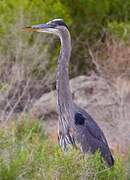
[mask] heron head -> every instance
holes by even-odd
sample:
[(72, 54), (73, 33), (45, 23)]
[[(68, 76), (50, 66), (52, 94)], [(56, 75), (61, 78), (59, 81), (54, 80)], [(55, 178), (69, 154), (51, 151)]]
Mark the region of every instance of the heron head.
[(54, 34), (59, 35), (61, 31), (66, 30), (64, 29), (68, 29), (67, 25), (65, 24), (63, 19), (55, 19), (53, 20), (48, 22), (44, 24), (33, 25), (29, 27), (25, 27), (24, 30), (26, 31), (33, 32), (31, 31), (42, 32), (50, 33)]

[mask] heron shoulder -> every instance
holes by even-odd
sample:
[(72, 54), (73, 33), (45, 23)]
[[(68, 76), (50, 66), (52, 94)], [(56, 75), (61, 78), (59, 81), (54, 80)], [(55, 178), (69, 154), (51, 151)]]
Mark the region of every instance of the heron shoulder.
[(108, 145), (107, 142), (107, 141), (102, 130), (100, 128), (97, 123), (85, 110), (81, 108), (76, 105), (76, 110), (74, 118), (75, 122), (75, 126), (78, 128), (79, 126), (80, 128), (83, 127), (85, 131), (89, 132), (93, 138), (97, 139), (97, 140), (101, 141), (105, 144)]

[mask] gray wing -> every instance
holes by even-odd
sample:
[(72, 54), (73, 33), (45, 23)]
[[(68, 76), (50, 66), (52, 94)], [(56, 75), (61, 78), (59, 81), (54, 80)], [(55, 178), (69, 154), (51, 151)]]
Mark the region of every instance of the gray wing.
[(83, 118), (85, 119), (85, 126), (89, 132), (92, 136), (100, 141), (101, 141), (105, 144), (108, 145), (108, 144), (103, 132), (98, 125), (88, 113), (84, 110), (80, 108), (79, 107), (77, 113), (80, 113)]
[(86, 152), (90, 150), (93, 154), (96, 150), (100, 150), (101, 153), (104, 158), (109, 166), (111, 166), (114, 164), (114, 160), (111, 153), (106, 139), (101, 129), (100, 128), (90, 115), (84, 110), (78, 107), (76, 107), (75, 118), (74, 117), (75, 122), (75, 124), (78, 134), (78, 141), (83, 152)]

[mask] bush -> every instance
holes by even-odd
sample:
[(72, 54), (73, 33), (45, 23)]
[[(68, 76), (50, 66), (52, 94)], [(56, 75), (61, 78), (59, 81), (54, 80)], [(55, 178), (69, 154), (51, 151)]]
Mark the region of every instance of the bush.
[(29, 121), (27, 118), (17, 122), (13, 122), (6, 126), (0, 130), (0, 180), (27, 179), (58, 179), (63, 180), (70, 179), (68, 180), (81, 179), (104, 179), (108, 180), (112, 179), (125, 180), (125, 169), (121, 161), (117, 159), (114, 167), (110, 168), (106, 167), (105, 163), (101, 158), (98, 152), (94, 155), (89, 155), (83, 156), (78, 150), (70, 149), (70, 151), (64, 154), (61, 150), (56, 144), (52, 144), (45, 136), (43, 132), (43, 128), (41, 123), (37, 121)]
[[(10, 59), (13, 60), (17, 57), (15, 52), (16, 48), (23, 50), (18, 53), (22, 54), (27, 47), (29, 54), (30, 45), (36, 42), (35, 36), (27, 36), (21, 32), (21, 28), (26, 25), (42, 23), (55, 18), (63, 18), (67, 23), (71, 32), (72, 37), (73, 41), (73, 48), (71, 61), (72, 65), (76, 65), (75, 67), (71, 66), (71, 75), (74, 76), (78, 74), (86, 73), (94, 67), (91, 61), (91, 57), (89, 56), (88, 47), (94, 48), (100, 38), (101, 39), (104, 32), (104, 28), (106, 29), (112, 25), (113, 28), (114, 22), (119, 22), (118, 27), (126, 23), (129, 25), (130, 21), (129, 14), (130, 1), (128, 0), (124, 4), (122, 0), (115, 0), (117, 1), (107, 0), (99, 1), (79, 0), (73, 5), (73, 1), (69, 1), (57, 0), (58, 1), (50, 0), (46, 1), (38, 0), (39, 1), (33, 0), (32, 1), (26, 0), (21, 1), (11, 0), (4, 0), (0, 2), (0, 21), (2, 25), (0, 29), (1, 40), (0, 44), (0, 48), (2, 48), (1, 53), (7, 54), (11, 55)], [(50, 48), (46, 45), (45, 47), (42, 42), (41, 49), (46, 49), (49, 55), (46, 60), (50, 62), (47, 68), (52, 70), (56, 66), (56, 62), (59, 51), (55, 50), (55, 46), (59, 47), (56, 40), (54, 38), (50, 43)], [(19, 36), (25, 40), (23, 44), (19, 47), (20, 42)], [(40, 66), (34, 69), (36, 72), (40, 70), (43, 72)], [(41, 51), (39, 53), (44, 59), (45, 50), (43, 55)], [(30, 43), (26, 46), (24, 46), (24, 43), (30, 41)], [(41, 48), (39, 46), (35, 46), (36, 50)], [(31, 59), (36, 62), (35, 56)], [(28, 61), (25, 55), (24, 61)], [(115, 28), (110, 29), (115, 32)], [(98, 49), (101, 45), (99, 42)], [(43, 73), (46, 74), (46, 72)]]
[(125, 23), (123, 22), (119, 23), (115, 21), (114, 21), (108, 24), (108, 30), (119, 40), (126, 41), (124, 42), (129, 42), (130, 38), (130, 24), (129, 23)]

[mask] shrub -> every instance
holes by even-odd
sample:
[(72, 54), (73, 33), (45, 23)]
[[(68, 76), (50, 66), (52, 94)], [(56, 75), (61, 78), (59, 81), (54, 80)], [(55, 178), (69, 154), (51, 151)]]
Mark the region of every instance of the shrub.
[(122, 40), (128, 42), (129, 42), (130, 38), (130, 24), (128, 23), (123, 22), (119, 23), (115, 21), (112, 22), (108, 24), (108, 30), (117, 38), (119, 39), (117, 40)]
[(33, 121), (26, 119), (17, 122), (13, 122), (6, 126), (0, 130), (0, 180), (27, 179), (58, 179), (63, 180), (70, 179), (68, 180), (81, 179), (104, 179), (108, 180), (112, 179), (125, 180), (125, 174), (123, 165), (119, 158), (117, 159), (114, 167), (110, 168), (106, 167), (105, 162), (101, 159), (99, 151), (94, 155), (85, 156), (78, 151), (79, 150), (72, 149), (68, 152), (64, 154), (58, 146), (58, 145), (50, 143), (45, 136), (43, 132), (43, 127), (41, 123), (37, 121)]

